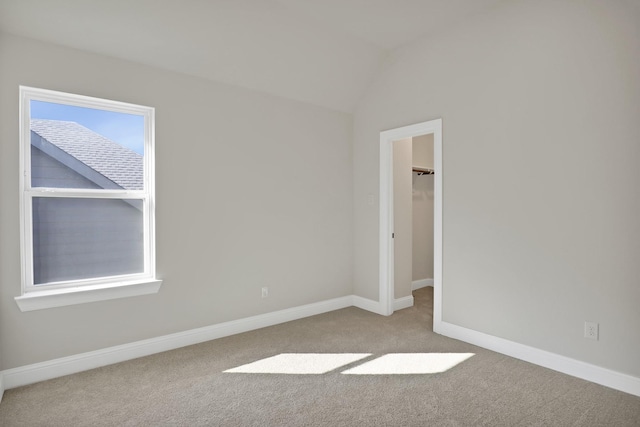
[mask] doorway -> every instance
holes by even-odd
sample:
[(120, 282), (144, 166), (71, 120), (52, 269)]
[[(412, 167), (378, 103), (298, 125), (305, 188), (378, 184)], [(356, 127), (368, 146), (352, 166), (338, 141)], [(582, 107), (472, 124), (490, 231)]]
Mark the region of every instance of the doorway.
[(380, 132), (380, 226), (379, 241), (380, 245), (379, 272), (380, 281), (379, 286), (380, 304), (382, 313), (386, 315), (392, 314), (394, 310), (395, 293), (394, 288), (394, 243), (393, 239), (394, 227), (394, 210), (393, 147), (394, 141), (426, 135), (433, 135), (434, 203), (434, 246), (433, 250), (434, 256), (434, 327), (434, 332), (439, 332), (442, 318), (442, 191), (443, 178), (442, 173), (442, 119), (438, 119)]

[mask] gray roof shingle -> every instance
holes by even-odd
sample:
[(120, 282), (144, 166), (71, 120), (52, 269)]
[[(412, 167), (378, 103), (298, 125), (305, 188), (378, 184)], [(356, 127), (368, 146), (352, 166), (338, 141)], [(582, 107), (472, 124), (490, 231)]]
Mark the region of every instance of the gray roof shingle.
[(144, 190), (143, 163), (143, 156), (75, 122), (39, 119), (31, 119), (31, 130), (57, 147), (115, 183), (123, 189), (132, 190)]

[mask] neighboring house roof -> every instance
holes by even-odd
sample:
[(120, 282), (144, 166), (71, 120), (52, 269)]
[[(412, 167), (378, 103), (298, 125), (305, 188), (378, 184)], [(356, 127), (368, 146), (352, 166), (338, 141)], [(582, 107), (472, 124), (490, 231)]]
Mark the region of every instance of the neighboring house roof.
[(39, 119), (31, 119), (31, 130), (42, 138), (114, 183), (121, 188), (129, 190), (142, 190), (144, 185), (143, 168), (143, 156), (75, 122)]

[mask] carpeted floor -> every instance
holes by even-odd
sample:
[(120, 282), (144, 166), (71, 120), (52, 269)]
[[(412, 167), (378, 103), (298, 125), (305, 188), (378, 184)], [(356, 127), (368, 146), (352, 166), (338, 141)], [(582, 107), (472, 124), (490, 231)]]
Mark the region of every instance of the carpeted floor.
[[(415, 291), (416, 305), (385, 318), (356, 308), (345, 309), (40, 383), (6, 391), (0, 409), (0, 426), (478, 426), (640, 426), (640, 398), (591, 383), (432, 333), (432, 287)], [(268, 358), (285, 354), (304, 355), (311, 353), (325, 355), (335, 353), (365, 353), (361, 360), (318, 374), (238, 373), (225, 371)], [(346, 375), (349, 368), (363, 368), (366, 362), (398, 354), (444, 353), (471, 353), (475, 354), (441, 373), (424, 374)]]

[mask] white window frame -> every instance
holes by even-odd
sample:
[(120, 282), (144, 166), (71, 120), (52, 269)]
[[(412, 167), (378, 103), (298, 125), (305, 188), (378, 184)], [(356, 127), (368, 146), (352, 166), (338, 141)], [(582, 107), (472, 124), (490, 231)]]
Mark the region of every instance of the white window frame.
[[(158, 292), (162, 282), (156, 276), (155, 253), (155, 203), (154, 108), (121, 102), (49, 90), (19, 86), (20, 128), (20, 211), (22, 282), (22, 294), (14, 298), (21, 311), (27, 311), (154, 293)], [(140, 115), (144, 116), (144, 190), (52, 188), (46, 187), (31, 188), (31, 154), (30, 105), (32, 100), (77, 106), (123, 113)], [(143, 200), (144, 253), (144, 269), (142, 273), (118, 276), (112, 276), (34, 285), (33, 274), (32, 202), (35, 197), (44, 197), (48, 198), (61, 197), (103, 199), (128, 199)]]

